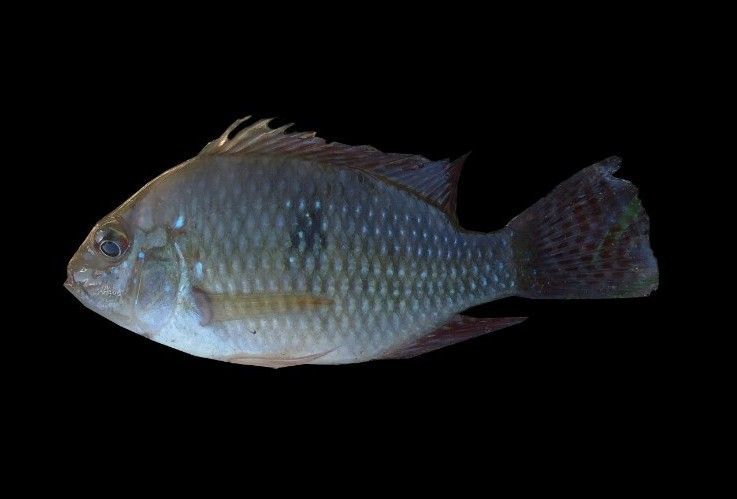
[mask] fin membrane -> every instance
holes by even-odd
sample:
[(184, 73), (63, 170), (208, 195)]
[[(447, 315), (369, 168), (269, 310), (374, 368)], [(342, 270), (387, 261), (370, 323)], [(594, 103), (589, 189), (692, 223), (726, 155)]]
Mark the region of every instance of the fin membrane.
[(460, 315), (455, 315), (447, 322), (425, 335), (395, 347), (383, 354), (380, 358), (391, 359), (410, 358), (476, 337), (484, 334), (493, 332), (523, 322), (527, 317), (483, 318), (477, 318)]
[(620, 165), (621, 159), (612, 157), (584, 169), (557, 187), (548, 195), (511, 221), (508, 226), (513, 232), (512, 242), (518, 274), (517, 294), (524, 297), (565, 299), (570, 298), (617, 298), (647, 296), (658, 286), (658, 265), (649, 244), (649, 220), (637, 196), (637, 189), (631, 182), (612, 176)]

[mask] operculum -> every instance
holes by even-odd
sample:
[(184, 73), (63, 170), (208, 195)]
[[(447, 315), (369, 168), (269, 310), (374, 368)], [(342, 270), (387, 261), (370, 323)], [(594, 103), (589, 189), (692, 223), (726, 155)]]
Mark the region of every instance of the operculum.
[(134, 305), (134, 312), (141, 329), (140, 333), (153, 335), (163, 327), (171, 318), (177, 303), (179, 276), (177, 257), (171, 246), (167, 245), (162, 247), (145, 250), (141, 250), (138, 255), (137, 288)]

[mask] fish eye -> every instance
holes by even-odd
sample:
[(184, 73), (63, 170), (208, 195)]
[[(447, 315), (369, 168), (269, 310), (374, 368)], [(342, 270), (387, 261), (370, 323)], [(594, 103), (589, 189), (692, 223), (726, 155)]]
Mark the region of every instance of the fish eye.
[(110, 240), (103, 240), (100, 246), (100, 251), (107, 256), (114, 258), (119, 256), (122, 252), (120, 247), (118, 243), (114, 241)]
[(108, 227), (102, 229), (97, 233), (95, 238), (98, 250), (107, 257), (112, 258), (116, 258), (124, 254), (128, 247), (129, 246), (127, 237), (124, 233), (114, 227)]

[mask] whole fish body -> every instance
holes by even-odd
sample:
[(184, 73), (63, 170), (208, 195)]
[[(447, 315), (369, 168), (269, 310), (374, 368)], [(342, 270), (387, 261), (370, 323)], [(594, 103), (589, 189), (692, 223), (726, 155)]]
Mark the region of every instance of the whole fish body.
[(454, 216), (456, 188), (462, 162), (430, 161), (420, 156), (383, 153), (372, 148), (329, 144), (309, 133), (286, 133), (284, 127), (272, 131), (265, 119), (229, 137), (241, 119), (194, 158), (157, 177), (96, 225), (69, 264), (66, 286), (90, 309), (127, 328), (161, 343), (198, 356), (246, 364), (278, 367), (301, 364), (342, 364), (376, 359), (409, 357), (520, 322), (523, 318), (470, 318), (458, 314), (471, 306), (514, 295), (536, 298), (594, 298), (644, 296), (657, 287), (657, 265), (648, 242), (648, 221), (631, 183), (611, 176), (620, 163), (615, 157), (584, 169), (499, 231), (487, 235), (461, 230)]

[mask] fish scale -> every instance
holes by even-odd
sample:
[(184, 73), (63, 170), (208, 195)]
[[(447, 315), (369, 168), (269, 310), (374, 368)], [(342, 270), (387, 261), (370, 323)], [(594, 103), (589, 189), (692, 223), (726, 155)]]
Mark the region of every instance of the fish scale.
[(122, 326), (158, 342), (198, 356), (246, 364), (279, 367), (302, 364), (342, 364), (376, 359), (411, 357), (521, 322), (522, 318), (472, 318), (458, 314), (471, 306), (512, 295), (534, 298), (597, 298), (645, 296), (657, 287), (658, 269), (648, 241), (648, 220), (631, 183), (612, 176), (620, 161), (613, 157), (582, 170), (497, 232), (484, 234), (462, 230), (455, 217), (457, 183), (464, 158), (454, 161), (431, 161), (420, 156), (383, 153), (371, 147), (330, 144), (310, 133), (287, 133), (283, 127), (274, 131), (262, 120), (232, 135), (241, 119), (194, 158), (158, 176), (95, 226), (69, 264), (66, 286), (85, 305)]
[[(157, 186), (163, 191), (180, 192), (182, 182), (196, 185), (191, 194), (196, 202), (182, 199), (176, 214), (187, 220), (180, 241), (185, 255), (200, 255), (199, 260), (186, 262), (192, 267), (199, 261), (203, 264), (204, 278), (195, 285), (215, 292), (234, 294), (260, 292), (283, 293), (312, 292), (333, 300), (332, 307), (301, 314), (285, 314), (270, 320), (255, 318), (218, 324), (213, 327), (223, 338), (234, 337), (232, 353), (221, 349), (218, 355), (263, 349), (306, 348), (304, 354), (337, 349), (321, 361), (346, 362), (373, 356), (395, 344), (398, 337), (418, 334), (450, 315), (496, 296), (497, 290), (512, 278), (510, 272), (502, 273), (502, 279), (486, 278), (467, 272), (472, 254), (490, 253), (495, 236), (458, 232), (444, 213), (398, 187), (382, 183), (357, 171), (341, 171), (298, 160), (273, 164), (266, 158), (255, 159), (244, 165), (242, 159), (219, 165), (207, 164), (213, 160), (205, 157), (200, 164), (190, 165), (190, 174), (175, 178), (173, 186)], [(282, 179), (295, 178), (306, 183), (300, 191)], [(313, 221), (319, 215), (321, 222), (317, 230)], [(176, 195), (166, 202), (176, 207)], [(245, 330), (257, 332), (249, 336), (240, 334)], [(440, 273), (441, 268), (454, 269), (449, 273)], [(315, 264), (320, 261), (329, 262), (327, 267)], [(268, 203), (269, 199), (280, 199), (281, 203)]]

